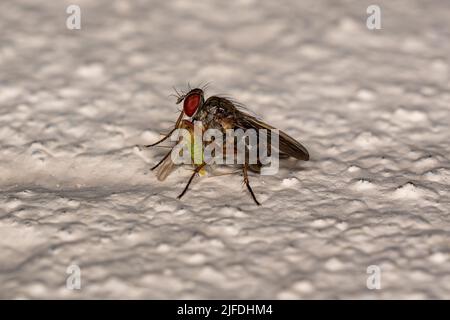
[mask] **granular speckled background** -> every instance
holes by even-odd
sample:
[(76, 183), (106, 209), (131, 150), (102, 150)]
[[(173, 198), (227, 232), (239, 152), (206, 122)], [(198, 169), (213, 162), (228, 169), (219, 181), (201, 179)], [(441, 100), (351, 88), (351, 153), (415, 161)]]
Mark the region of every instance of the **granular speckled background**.
[[(382, 11), (382, 30), (369, 31), (365, 25), (367, 7), (373, 1), (267, 1), (245, 0), (233, 1), (1, 0), (0, 11), (0, 298), (446, 298), (450, 298), (450, 88), (449, 84), (450, 30), (450, 2), (445, 0), (415, 1), (410, 0), (376, 1)], [(153, 142), (177, 117), (171, 86), (186, 88), (188, 80), (191, 84), (212, 81), (208, 93), (227, 93), (272, 124), (288, 132), (307, 146), (313, 159), (307, 163), (287, 162), (277, 176), (249, 177), (262, 206), (256, 207), (242, 186), (240, 176), (198, 178), (183, 202), (176, 199), (191, 171), (182, 167), (161, 184), (149, 169), (166, 149), (140, 151), (135, 145)], [(82, 288), (78, 292), (65, 289), (67, 266), (78, 263), (82, 273)], [(82, 11), (82, 30), (66, 30), (66, 8), (70, 4), (78, 4)], [(367, 266), (378, 265), (381, 269), (381, 290), (367, 290)]]

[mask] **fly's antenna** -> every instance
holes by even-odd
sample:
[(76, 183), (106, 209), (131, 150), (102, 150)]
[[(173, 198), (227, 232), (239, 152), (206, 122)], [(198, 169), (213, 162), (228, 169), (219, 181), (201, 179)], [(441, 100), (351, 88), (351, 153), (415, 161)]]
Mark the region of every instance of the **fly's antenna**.
[(180, 94), (175, 86), (173, 86), (174, 91), (175, 91), (177, 96), (180, 97)]
[(176, 104), (182, 103), (180, 102), (185, 98), (186, 94), (182, 89), (178, 90), (174, 85), (173, 88), (174, 92), (175, 90), (175, 94), (168, 95), (171, 96), (175, 96), (173, 97), (177, 98)]
[(175, 92), (176, 93), (169, 94), (168, 97), (172, 97), (172, 96), (176, 98), (177, 100), (178, 101), (182, 96), (175, 86), (172, 87), (172, 88)]

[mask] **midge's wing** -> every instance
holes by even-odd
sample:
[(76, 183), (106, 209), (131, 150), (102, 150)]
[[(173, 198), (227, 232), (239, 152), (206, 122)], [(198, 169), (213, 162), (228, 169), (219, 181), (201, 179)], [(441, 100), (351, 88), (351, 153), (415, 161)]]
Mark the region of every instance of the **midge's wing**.
[(171, 158), (171, 156), (168, 156), (161, 164), (158, 169), (156, 176), (159, 181), (163, 181), (169, 176), (172, 171), (174, 167), (174, 163)]
[[(306, 148), (300, 143), (282, 131), (278, 129), (279, 137), (279, 151), (297, 159), (307, 161), (309, 160), (309, 154)], [(259, 129), (267, 129), (269, 138), (271, 134), (275, 134), (270, 130), (277, 129), (261, 121), (256, 118), (236, 109), (235, 118), (236, 126), (245, 130), (250, 128)]]

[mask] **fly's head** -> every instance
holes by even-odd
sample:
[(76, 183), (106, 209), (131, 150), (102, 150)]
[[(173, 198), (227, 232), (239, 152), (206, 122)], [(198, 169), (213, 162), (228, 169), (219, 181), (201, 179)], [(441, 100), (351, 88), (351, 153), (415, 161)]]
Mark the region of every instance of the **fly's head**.
[(184, 101), (183, 106), (183, 110), (184, 112), (187, 116), (192, 117), (203, 104), (204, 102), (204, 93), (202, 89), (196, 88), (191, 90), (188, 93), (180, 95), (176, 103), (179, 104)]

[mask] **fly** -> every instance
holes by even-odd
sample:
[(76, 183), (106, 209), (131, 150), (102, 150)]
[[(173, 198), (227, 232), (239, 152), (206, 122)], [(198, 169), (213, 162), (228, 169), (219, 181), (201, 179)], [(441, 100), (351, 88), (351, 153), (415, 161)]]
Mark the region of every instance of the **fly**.
[[(205, 129), (218, 129), (225, 133), (225, 131), (230, 129), (234, 130), (241, 129), (245, 131), (249, 129), (259, 130), (263, 129), (267, 130), (268, 135), (278, 135), (278, 152), (280, 158), (286, 158), (291, 157), (305, 161), (309, 161), (309, 154), (306, 148), (299, 142), (285, 133), (279, 130), (274, 131), (276, 128), (243, 111), (240, 104), (228, 98), (217, 96), (212, 96), (205, 100), (203, 89), (195, 88), (186, 93), (177, 93), (177, 104), (183, 103), (183, 107), (173, 129), (159, 141), (144, 147), (151, 147), (156, 146), (169, 138), (176, 129), (185, 129), (191, 134), (193, 134), (193, 124), (200, 120)], [(249, 171), (260, 173), (262, 165), (259, 161), (256, 163), (249, 163), (247, 157), (242, 165), (243, 181), (256, 204), (260, 205), (250, 185), (248, 174)], [(174, 164), (171, 159), (171, 150), (150, 170), (154, 170), (159, 167), (157, 174), (158, 180), (163, 180), (169, 175), (173, 168)], [(187, 191), (191, 183), (196, 175), (202, 175), (207, 164), (203, 162), (199, 164), (194, 164), (195, 169), (184, 189), (178, 198), (181, 198)]]

